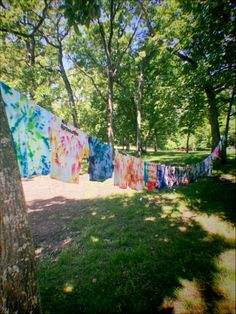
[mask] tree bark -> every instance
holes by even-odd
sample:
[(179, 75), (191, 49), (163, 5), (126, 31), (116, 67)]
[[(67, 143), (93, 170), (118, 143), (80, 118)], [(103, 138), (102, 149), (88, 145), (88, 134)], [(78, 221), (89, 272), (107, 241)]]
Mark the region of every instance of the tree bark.
[(13, 144), (13, 140), (10, 132), (2, 98), (0, 93), (0, 314), (35, 313), (40, 313), (40, 305), (36, 275), (36, 270), (34, 258), (34, 252), (31, 235), (28, 222), (27, 211), (20, 177), (20, 173), (17, 162), (16, 155)]
[(191, 133), (190, 128), (189, 126), (187, 134), (186, 149), (186, 153), (189, 153), (189, 145), (190, 137)]
[(225, 134), (225, 138), (223, 143), (222, 148), (221, 160), (222, 164), (226, 164), (227, 162), (227, 153), (228, 139), (228, 135), (230, 119), (232, 109), (235, 97), (236, 83), (235, 81), (234, 85), (232, 95), (230, 99), (229, 107), (228, 110), (226, 119)]
[(138, 93), (136, 101), (137, 118), (137, 122), (136, 139), (136, 146), (137, 156), (139, 157), (141, 156), (142, 148), (141, 129), (141, 110), (142, 96), (143, 92), (142, 89), (144, 81), (144, 61), (142, 61), (141, 64), (141, 68), (139, 77), (138, 88)]
[(209, 122), (211, 127), (212, 141), (212, 150), (215, 148), (220, 140), (220, 132), (218, 118), (218, 113), (216, 97), (214, 89), (212, 86), (207, 86), (206, 85), (205, 90), (207, 96), (208, 104)]
[(73, 121), (74, 126), (78, 128), (79, 128), (78, 118), (78, 114), (76, 108), (75, 102), (72, 89), (68, 78), (64, 67), (63, 60), (63, 53), (62, 46), (60, 43), (58, 46), (58, 63), (61, 75), (65, 85), (67, 92), (69, 103), (69, 105), (71, 109), (71, 113)]
[(158, 144), (158, 137), (156, 128), (155, 127), (154, 134), (154, 152), (157, 152)]
[(107, 120), (107, 126), (108, 142), (114, 152), (114, 143), (113, 124), (113, 85), (114, 85), (112, 69), (108, 65), (108, 95)]

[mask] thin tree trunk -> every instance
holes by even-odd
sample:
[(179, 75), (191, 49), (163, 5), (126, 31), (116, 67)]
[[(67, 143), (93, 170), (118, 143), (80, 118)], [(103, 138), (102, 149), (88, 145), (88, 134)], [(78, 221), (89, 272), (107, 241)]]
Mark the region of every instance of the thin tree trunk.
[(30, 96), (32, 100), (35, 100), (35, 92), (37, 88), (37, 85), (35, 79), (35, 40), (34, 36), (31, 37), (26, 39), (25, 43), (26, 43), (27, 50), (29, 61), (29, 63), (28, 63), (31, 69), (31, 85), (32, 87), (30, 92)]
[(121, 140), (122, 150), (124, 150), (125, 146), (125, 139), (123, 134)]
[(204, 88), (207, 96), (208, 104), (209, 118), (209, 122), (211, 127), (212, 145), (212, 150), (215, 148), (220, 140), (220, 132), (218, 118), (218, 112), (216, 98), (214, 88), (210, 86), (208, 86)]
[(157, 131), (155, 127), (154, 134), (154, 144), (155, 142), (154, 147), (154, 152), (157, 152), (158, 142), (158, 140)]
[(137, 118), (137, 130), (136, 137), (137, 135), (136, 142), (136, 146), (137, 156), (141, 156), (142, 147), (141, 132), (141, 112), (142, 94), (142, 90), (144, 79), (144, 67), (143, 62), (145, 61), (142, 61), (141, 65), (141, 69), (139, 78), (138, 87), (138, 93), (136, 102)]
[(75, 103), (72, 89), (68, 78), (64, 67), (63, 60), (63, 53), (62, 46), (63, 45), (59, 44), (58, 49), (58, 62), (60, 70), (60, 73), (64, 82), (67, 92), (68, 96), (69, 104), (71, 110), (71, 114), (73, 119), (73, 122), (74, 126), (78, 128), (79, 126), (78, 120), (78, 116)]
[(107, 125), (108, 143), (112, 148), (114, 152), (114, 144), (113, 125), (113, 82), (113, 76), (112, 71), (109, 67), (108, 70), (108, 98), (107, 117)]
[(0, 93), (0, 314), (33, 313), (40, 313), (40, 305), (36, 275), (36, 271), (34, 257), (34, 252), (31, 235), (28, 222), (27, 211), (20, 177), (20, 173), (17, 162), (11, 134), (9, 128), (2, 98)]
[(126, 143), (126, 150), (129, 151), (130, 151), (130, 137), (128, 133)]
[(186, 153), (189, 153), (189, 144), (191, 133), (190, 128), (188, 128), (187, 136), (186, 147)]
[(235, 84), (233, 88), (232, 96), (231, 96), (228, 110), (226, 119), (225, 134), (225, 138), (223, 144), (222, 150), (221, 159), (222, 164), (226, 164), (227, 162), (227, 153), (228, 139), (228, 135), (230, 119), (232, 109), (234, 101), (235, 95), (236, 85), (236, 81)]

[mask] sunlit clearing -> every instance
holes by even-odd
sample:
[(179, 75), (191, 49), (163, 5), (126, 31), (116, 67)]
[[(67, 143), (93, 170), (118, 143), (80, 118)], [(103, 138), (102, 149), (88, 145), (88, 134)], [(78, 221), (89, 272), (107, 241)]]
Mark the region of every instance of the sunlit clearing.
[(206, 309), (204, 300), (203, 300), (197, 284), (195, 281), (181, 280), (181, 288), (176, 289), (175, 294), (176, 299), (173, 302), (173, 304), (175, 309), (175, 313), (204, 313)]
[(93, 243), (95, 243), (99, 242), (99, 239), (93, 236), (90, 237), (90, 238)]
[(148, 217), (144, 218), (144, 221), (155, 222), (156, 221), (156, 217)]
[(68, 283), (66, 283), (63, 289), (64, 292), (67, 293), (72, 293), (74, 288), (72, 284)]
[(196, 219), (208, 233), (212, 234), (216, 234), (220, 236), (224, 237), (229, 241), (235, 242), (235, 230), (234, 226), (230, 223), (219, 218), (218, 216), (214, 215), (207, 216), (206, 214), (202, 214), (197, 216)]

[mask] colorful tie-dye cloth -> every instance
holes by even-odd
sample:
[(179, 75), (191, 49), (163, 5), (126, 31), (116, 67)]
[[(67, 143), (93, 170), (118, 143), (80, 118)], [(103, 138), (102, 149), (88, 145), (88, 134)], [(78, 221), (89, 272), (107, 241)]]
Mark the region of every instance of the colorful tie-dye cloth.
[(70, 125), (64, 124), (61, 119), (53, 115), (50, 132), (51, 152), (51, 177), (59, 180), (71, 183), (79, 183), (79, 178), (82, 159), (88, 158), (89, 154), (88, 136), (85, 133)]
[(5, 104), (5, 107), (11, 133), (12, 133), (17, 155), (17, 159), (22, 177), (31, 177), (35, 175), (47, 175), (50, 171), (50, 158), (49, 135), (49, 128), (51, 120), (51, 113), (48, 111), (38, 106), (29, 103), (26, 97), (15, 90), (0, 82), (1, 93)]
[(157, 180), (157, 164), (150, 162), (144, 161), (144, 181), (147, 188), (150, 191), (155, 189)]
[(88, 142), (89, 140), (89, 147), (90, 151), (89, 156), (89, 166), (88, 170), (90, 181), (97, 181), (101, 182), (112, 177), (114, 166), (113, 167), (112, 153), (112, 149), (110, 145), (104, 143), (93, 137), (89, 137)]
[(118, 152), (119, 151), (115, 151), (114, 168), (114, 184), (115, 186), (119, 186), (120, 188), (125, 189), (127, 188), (127, 156)]
[(138, 158), (132, 156), (129, 156), (128, 160), (127, 158), (127, 185), (132, 189), (139, 191), (143, 189), (144, 187), (144, 161)]

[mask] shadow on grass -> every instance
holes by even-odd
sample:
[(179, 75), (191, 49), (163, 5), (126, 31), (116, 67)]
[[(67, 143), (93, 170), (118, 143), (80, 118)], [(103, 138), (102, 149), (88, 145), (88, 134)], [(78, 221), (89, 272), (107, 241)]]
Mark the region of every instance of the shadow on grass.
[[(179, 203), (164, 193), (150, 198), (148, 193), (131, 195), (115, 196), (107, 198), (100, 198), (95, 201), (87, 200), (79, 201), (57, 198), (42, 202), (39, 201), (32, 205), (30, 215), (34, 236), (38, 241), (38, 246), (41, 240), (53, 246), (53, 231), (62, 241), (68, 234), (72, 241), (69, 247), (60, 247), (60, 251), (47, 253), (43, 259), (39, 260), (39, 275), (41, 296), (44, 313), (77, 313), (173, 313), (172, 308), (162, 308), (163, 303), (166, 298), (174, 298), (176, 289), (180, 288), (182, 279), (197, 282), (204, 301), (204, 307), (200, 312), (214, 313), (215, 303), (222, 297), (213, 288), (214, 279), (218, 272), (214, 259), (231, 246), (223, 237), (208, 234), (197, 222), (190, 217), (183, 217), (179, 211)], [(42, 230), (47, 223), (49, 234), (45, 234)], [(44, 236), (40, 239), (40, 231)]]
[(204, 213), (208, 215), (216, 215), (222, 219), (230, 222), (235, 225), (236, 223), (236, 213), (235, 209), (236, 199), (235, 178), (232, 176), (235, 175), (235, 168), (231, 166), (233, 165), (233, 161), (227, 165), (215, 165), (214, 176), (200, 179), (199, 181), (186, 187), (182, 187), (178, 189), (178, 193), (182, 194), (182, 198), (188, 205), (190, 209), (200, 213)]

